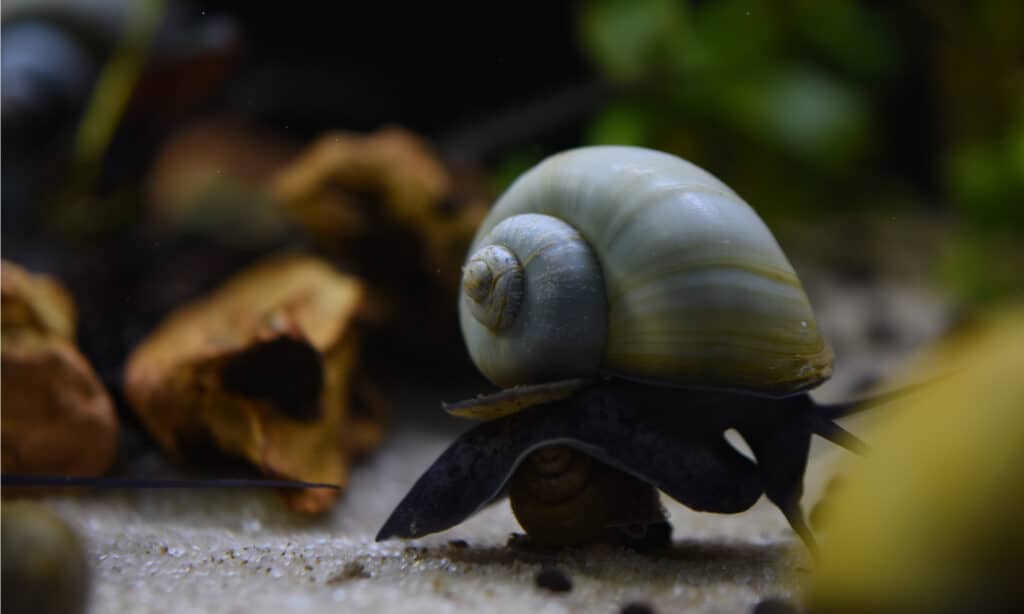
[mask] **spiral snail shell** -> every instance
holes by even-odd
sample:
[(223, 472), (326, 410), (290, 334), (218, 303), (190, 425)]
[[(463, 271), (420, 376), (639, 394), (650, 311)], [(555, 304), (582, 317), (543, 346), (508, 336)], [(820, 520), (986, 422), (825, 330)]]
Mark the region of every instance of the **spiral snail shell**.
[[(800, 502), (812, 435), (818, 435), (856, 452), (866, 446), (835, 421), (857, 410), (857, 403), (818, 404), (805, 392), (831, 376), (833, 354), (821, 333), (800, 280), (763, 220), (732, 190), (703, 169), (672, 155), (634, 147), (603, 146), (575, 149), (548, 158), (520, 177), (499, 199), (477, 233), (463, 269), (459, 317), (469, 354), (479, 369), (503, 390), (445, 406), (448, 413), (483, 421), (454, 441), (417, 481), (383, 525), (376, 539), (418, 536), (451, 528), (506, 492), (514, 514), (531, 539), (541, 544), (570, 545), (609, 540), (646, 548), (666, 545), (672, 529), (658, 503), (659, 492), (697, 511), (738, 514), (766, 495), (811, 550), (815, 543)], [(723, 436), (732, 428), (748, 443), (753, 458), (740, 453)]]
[(519, 523), (534, 540), (551, 545), (576, 545), (601, 541), (615, 541), (617, 531), (644, 531), (644, 527), (665, 522), (665, 513), (652, 486), (628, 474), (613, 468), (567, 446), (551, 445), (532, 451), (509, 482), (509, 498), (513, 513)]
[(599, 146), (575, 149), (549, 157), (518, 179), (500, 198), (479, 229), (463, 271), (460, 320), (469, 353), (480, 370), (497, 385), (505, 387), (609, 373), (633, 379), (677, 385), (741, 390), (780, 396), (811, 388), (831, 375), (832, 353), (820, 332), (801, 282), (770, 231), (751, 207), (726, 185), (701, 168), (669, 154), (635, 147)]

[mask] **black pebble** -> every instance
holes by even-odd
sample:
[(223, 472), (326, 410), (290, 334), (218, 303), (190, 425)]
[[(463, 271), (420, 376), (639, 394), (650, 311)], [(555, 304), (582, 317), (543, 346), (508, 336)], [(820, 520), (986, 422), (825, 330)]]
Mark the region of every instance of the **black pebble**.
[(620, 611), (620, 614), (655, 614), (654, 609), (648, 604), (637, 602), (624, 605)]
[(545, 567), (536, 575), (535, 582), (538, 587), (546, 589), (550, 591), (559, 593), (572, 591), (572, 583), (568, 576), (559, 569), (551, 567)]
[(783, 599), (775, 598), (767, 598), (762, 600), (753, 607), (752, 614), (796, 614), (798, 611), (794, 604)]
[(872, 344), (878, 346), (890, 345), (899, 339), (899, 331), (889, 322), (882, 318), (874, 318), (867, 324), (865, 332), (868, 340)]

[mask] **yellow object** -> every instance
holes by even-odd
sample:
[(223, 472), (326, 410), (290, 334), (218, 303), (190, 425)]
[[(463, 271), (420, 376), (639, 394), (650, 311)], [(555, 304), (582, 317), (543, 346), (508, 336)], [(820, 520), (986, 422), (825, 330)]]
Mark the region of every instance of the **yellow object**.
[(1018, 524), (1024, 510), (1024, 308), (1017, 308), (974, 326), (937, 350), (919, 366), (924, 373), (941, 376), (938, 381), (884, 409), (891, 417), (867, 438), (872, 442), (872, 454), (853, 467), (824, 518), (821, 559), (809, 586), (809, 604), (813, 612), (930, 612), (1003, 611), (1024, 596), (1020, 564), (1024, 557), (1024, 537)]

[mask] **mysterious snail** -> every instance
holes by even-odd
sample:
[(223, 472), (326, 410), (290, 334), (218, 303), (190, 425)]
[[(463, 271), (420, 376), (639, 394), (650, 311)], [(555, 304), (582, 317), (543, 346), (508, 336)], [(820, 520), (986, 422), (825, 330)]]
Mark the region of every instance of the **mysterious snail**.
[[(514, 513), (532, 539), (555, 544), (585, 543), (618, 534), (635, 539), (667, 527), (654, 488), (696, 510), (731, 513), (747, 510), (763, 493), (775, 503), (809, 546), (814, 543), (799, 506), (810, 438), (815, 433), (852, 449), (860, 443), (833, 421), (853, 410), (853, 405), (819, 406), (805, 392), (831, 376), (832, 352), (820, 332), (798, 277), (766, 225), (737, 194), (707, 171), (669, 154), (639, 148), (605, 146), (576, 149), (550, 157), (519, 178), (497, 202), (477, 233), (464, 268), (459, 308), (463, 334), (472, 360), (489, 379), (506, 390), (445, 407), (457, 416), (488, 420), (457, 439), (419, 480), (383, 526), (377, 538), (417, 536), (453, 527), (508, 488)], [(736, 451), (723, 437), (734, 427), (751, 447), (757, 463)]]

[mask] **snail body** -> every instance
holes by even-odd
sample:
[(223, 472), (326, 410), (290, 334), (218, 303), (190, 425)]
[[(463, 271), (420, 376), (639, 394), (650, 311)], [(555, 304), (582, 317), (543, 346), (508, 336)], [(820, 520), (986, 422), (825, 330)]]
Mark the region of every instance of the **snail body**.
[(519, 178), (499, 200), (479, 228), (464, 269), (459, 318), (469, 354), (484, 375), (502, 387), (605, 374), (672, 385), (714, 387), (777, 395), (790, 394), (816, 386), (831, 375), (832, 354), (819, 329), (802, 285), (774, 237), (753, 209), (731, 189), (705, 170), (669, 154), (635, 147), (603, 146), (576, 149), (550, 157)]

